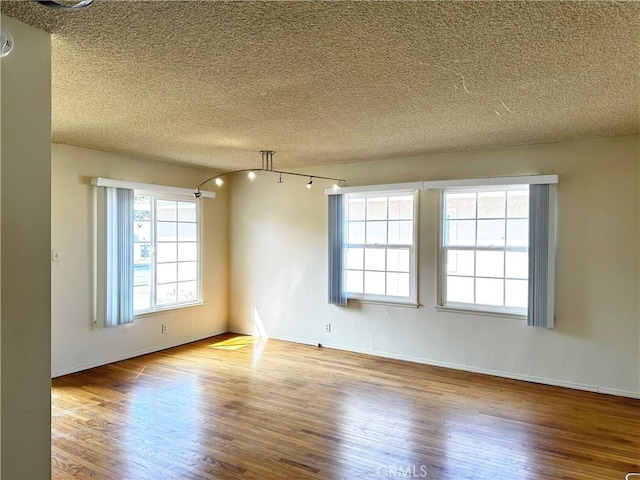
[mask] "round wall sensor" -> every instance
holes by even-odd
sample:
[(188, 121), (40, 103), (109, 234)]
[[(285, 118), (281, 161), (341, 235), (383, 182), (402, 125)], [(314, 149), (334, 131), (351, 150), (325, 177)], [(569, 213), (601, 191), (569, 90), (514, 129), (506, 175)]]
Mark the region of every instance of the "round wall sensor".
[(0, 59), (10, 54), (14, 46), (14, 42), (11, 33), (6, 29), (3, 26), (0, 30)]

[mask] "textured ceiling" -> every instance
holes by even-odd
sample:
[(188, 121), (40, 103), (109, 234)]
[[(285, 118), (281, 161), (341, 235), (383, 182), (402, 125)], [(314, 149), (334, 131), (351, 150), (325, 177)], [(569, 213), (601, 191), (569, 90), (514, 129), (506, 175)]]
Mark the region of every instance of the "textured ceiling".
[(420, 1), (379, 2), (347, 1), (319, 2), (119, 1), (97, 0), (89, 7), (79, 12), (59, 12), (25, 0), (1, 2), (3, 13), (52, 32), (53, 136), (56, 142), (171, 161), (227, 169), (259, 165), (259, 149), (276, 149), (275, 167), (374, 160), (449, 151), (479, 149), (639, 133), (640, 4), (632, 2), (442, 2)]

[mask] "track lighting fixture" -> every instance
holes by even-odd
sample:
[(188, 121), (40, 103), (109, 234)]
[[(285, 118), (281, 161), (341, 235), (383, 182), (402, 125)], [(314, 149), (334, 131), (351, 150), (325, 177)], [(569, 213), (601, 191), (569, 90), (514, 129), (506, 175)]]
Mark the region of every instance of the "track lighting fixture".
[(46, 7), (54, 9), (63, 10), (75, 10), (83, 8), (89, 6), (94, 0), (83, 0), (76, 3), (77, 4), (69, 5), (61, 4), (56, 1), (50, 0), (33, 0), (36, 2)]
[(1, 30), (0, 35), (0, 59), (10, 54), (12, 50), (14, 45), (14, 41), (10, 31), (3, 26), (0, 30)]
[(194, 197), (198, 198), (201, 196), (200, 187), (214, 179), (217, 186), (222, 186), (224, 182), (221, 177), (243, 172), (247, 172), (248, 179), (252, 180), (256, 178), (256, 172), (269, 172), (279, 174), (277, 185), (283, 185), (283, 175), (299, 176), (304, 177), (308, 177), (309, 181), (306, 185), (306, 189), (311, 189), (315, 179), (334, 181), (333, 190), (339, 190), (345, 180), (336, 178), (311, 175), (301, 173), (277, 170), (273, 169), (273, 159), (274, 151), (266, 150), (260, 151), (262, 158), (262, 164), (261, 168), (255, 169), (245, 169), (222, 173), (207, 179), (198, 185), (194, 191)]

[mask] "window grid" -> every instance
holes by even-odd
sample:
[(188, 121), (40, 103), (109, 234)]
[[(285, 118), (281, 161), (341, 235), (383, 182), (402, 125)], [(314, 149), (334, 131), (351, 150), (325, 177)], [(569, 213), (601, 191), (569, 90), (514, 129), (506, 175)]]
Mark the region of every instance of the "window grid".
[[(148, 220), (143, 220), (149, 223), (149, 238), (141, 240), (135, 238), (133, 243), (139, 245), (150, 244), (152, 247), (148, 253), (149, 259), (147, 263), (138, 261), (134, 263), (137, 267), (148, 265), (148, 282), (134, 281), (134, 287), (147, 287), (149, 291), (146, 298), (141, 303), (141, 295), (134, 296), (134, 311), (137, 314), (164, 308), (198, 302), (200, 298), (200, 272), (198, 202), (174, 199), (160, 196), (144, 195), (136, 195), (136, 199), (146, 198), (148, 202)], [(159, 260), (162, 245), (173, 245), (175, 249), (171, 257)], [(170, 277), (163, 279), (159, 278), (159, 271), (164, 266), (174, 265), (174, 271)], [(174, 210), (174, 218), (159, 218), (158, 211), (163, 207), (169, 206), (169, 210)], [(187, 240), (182, 239), (181, 233), (181, 225), (190, 225), (195, 227)], [(190, 258), (181, 258), (181, 250), (180, 245), (191, 245), (192, 250)], [(181, 266), (193, 264), (195, 271), (184, 277), (180, 276)], [(165, 237), (159, 231), (159, 226), (174, 225), (169, 229), (171, 238)], [(190, 209), (192, 219), (186, 218), (181, 218), (181, 207)], [(176, 287), (170, 292), (171, 286)], [(139, 305), (135, 304), (136, 298)], [(164, 296), (158, 292), (164, 292)]]
[[(512, 276), (507, 273), (507, 252), (515, 252), (528, 253), (528, 246), (509, 246), (510, 221), (517, 220), (529, 220), (524, 216), (509, 216), (510, 193), (528, 191), (528, 187), (513, 186), (501, 189), (484, 188), (464, 190), (460, 189), (444, 190), (442, 240), (441, 247), (442, 251), (441, 296), (440, 304), (445, 306), (449, 305), (456, 307), (505, 311), (507, 313), (526, 313), (526, 307), (507, 306), (507, 291), (508, 281), (519, 282), (528, 281), (528, 273), (526, 278)], [(503, 246), (478, 246), (479, 240), (479, 220), (487, 221), (496, 220), (504, 220), (503, 235)], [(474, 218), (450, 218), (447, 195), (456, 193), (473, 193), (474, 207)], [(472, 279), (472, 287), (473, 303), (448, 301), (447, 287), (449, 278), (467, 278)], [(502, 280), (501, 305), (490, 305), (478, 303), (478, 279), (483, 280)], [(473, 275), (462, 275), (448, 272), (449, 254), (450, 250), (473, 252)], [(501, 276), (478, 275), (478, 252), (502, 252)], [(474, 222), (474, 245), (450, 245), (451, 225), (456, 225), (461, 220), (468, 220)], [(492, 216), (488, 217), (480, 216), (480, 194), (485, 193), (503, 193), (502, 217)]]
[[(415, 267), (414, 262), (416, 197), (415, 192), (400, 192), (385, 194), (348, 196), (346, 221), (347, 227), (347, 235), (346, 252), (361, 251), (361, 268), (349, 268), (345, 260), (345, 286), (348, 282), (346, 278), (349, 272), (360, 272), (362, 281), (360, 292), (349, 291), (348, 296), (359, 298), (382, 299), (386, 298), (408, 300), (412, 300), (415, 295), (415, 279), (413, 278)], [(397, 224), (398, 239), (400, 239), (402, 222), (409, 222), (411, 226), (411, 240), (406, 243), (389, 243), (391, 232), (390, 225)], [(390, 210), (393, 200), (401, 197), (411, 197), (411, 208), (409, 214), (403, 215), (399, 206), (398, 218), (390, 219)], [(407, 290), (407, 295), (389, 295), (390, 275), (404, 275), (408, 277), (406, 287), (399, 287)], [(365, 293), (371, 290), (367, 284), (367, 273), (373, 273), (384, 274), (384, 293)], [(385, 223), (385, 242), (373, 243), (370, 234), (370, 229), (366, 227), (373, 222)], [(381, 200), (385, 201), (385, 215), (384, 220), (369, 217), (369, 205), (371, 201)], [(389, 257), (390, 251), (405, 251), (408, 255), (408, 264), (406, 269), (402, 269), (402, 260), (398, 258), (396, 268), (389, 268)], [(363, 205), (363, 218), (354, 220), (350, 218), (350, 200), (361, 200)], [(373, 268), (367, 265), (367, 253), (374, 250), (382, 250), (381, 268)], [(361, 224), (364, 233), (363, 242), (353, 242), (352, 231), (348, 225)]]

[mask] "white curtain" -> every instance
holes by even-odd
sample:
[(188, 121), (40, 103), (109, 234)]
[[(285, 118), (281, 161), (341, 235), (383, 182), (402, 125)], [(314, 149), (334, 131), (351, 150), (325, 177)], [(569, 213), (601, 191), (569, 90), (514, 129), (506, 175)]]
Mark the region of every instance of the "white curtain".
[(120, 188), (104, 187), (104, 258), (103, 311), (101, 316), (104, 320), (104, 326), (116, 326), (133, 322), (133, 214), (134, 194), (133, 190)]
[(530, 186), (529, 219), (529, 294), (527, 326), (554, 328), (554, 301), (555, 249), (556, 185), (539, 184)]
[(347, 304), (347, 300), (343, 285), (343, 255), (344, 233), (344, 217), (343, 194), (328, 195), (328, 201), (329, 211), (328, 215), (329, 221), (328, 229), (329, 235), (329, 245), (328, 286), (328, 303), (330, 304), (343, 306)]

